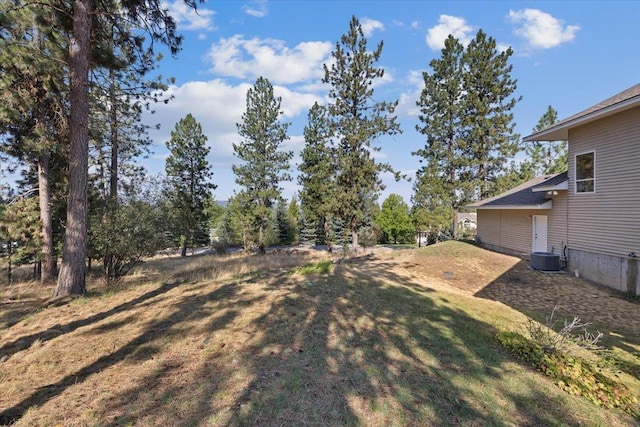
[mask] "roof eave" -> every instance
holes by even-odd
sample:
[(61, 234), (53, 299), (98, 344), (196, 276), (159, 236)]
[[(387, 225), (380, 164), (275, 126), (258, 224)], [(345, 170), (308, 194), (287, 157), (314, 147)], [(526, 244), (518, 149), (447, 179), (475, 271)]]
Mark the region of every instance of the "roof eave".
[(523, 138), (523, 142), (542, 141), (551, 141), (568, 140), (569, 129), (579, 126), (640, 105), (640, 95), (629, 99), (576, 118), (545, 129), (530, 135)]
[(531, 189), (534, 192), (559, 191), (568, 190), (568, 180), (564, 181), (559, 183), (555, 185), (550, 185), (544, 186), (546, 185), (537, 186)]
[(536, 205), (490, 205), (486, 206), (480, 205), (468, 205), (467, 207), (471, 208), (489, 210), (489, 209), (494, 210), (533, 210), (552, 209), (552, 200), (548, 200), (548, 201), (542, 204)]

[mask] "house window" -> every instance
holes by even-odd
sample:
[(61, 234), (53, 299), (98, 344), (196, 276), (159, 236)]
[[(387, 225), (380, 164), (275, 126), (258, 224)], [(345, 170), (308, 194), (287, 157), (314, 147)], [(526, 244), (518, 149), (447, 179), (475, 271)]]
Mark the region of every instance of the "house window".
[(586, 193), (595, 192), (595, 152), (587, 152), (589, 153), (577, 154), (575, 158), (575, 189), (576, 193)]

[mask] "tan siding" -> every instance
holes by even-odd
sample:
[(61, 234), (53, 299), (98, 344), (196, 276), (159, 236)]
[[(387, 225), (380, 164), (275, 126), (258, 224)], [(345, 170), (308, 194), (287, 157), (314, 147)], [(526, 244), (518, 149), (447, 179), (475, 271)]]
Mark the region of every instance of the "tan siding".
[[(511, 253), (517, 253), (527, 257), (532, 249), (532, 215), (548, 215), (548, 250), (553, 244), (557, 251), (561, 250), (561, 242), (566, 241), (566, 230), (560, 230), (562, 220), (553, 216), (553, 210), (512, 210), (508, 209), (500, 210), (480, 209), (478, 213), (478, 227), (477, 235), (481, 243), (503, 249)], [(563, 214), (566, 216), (566, 209)]]
[(503, 247), (526, 254), (530, 253), (532, 249), (532, 219), (529, 217), (534, 214), (544, 214), (541, 212), (536, 211), (514, 210), (502, 210), (501, 242)]
[(568, 238), (567, 229), (567, 191), (561, 191), (558, 195), (553, 197), (552, 208), (548, 214), (548, 250), (551, 251), (552, 246), (555, 253), (562, 253), (563, 248), (567, 243)]
[[(640, 186), (638, 180), (640, 173), (640, 106), (622, 113), (593, 122), (570, 131), (569, 166), (569, 196), (568, 239), (570, 248), (618, 256), (625, 256), (630, 252), (640, 252)], [(596, 193), (575, 194), (574, 189), (575, 167), (575, 153), (596, 151)]]
[(488, 244), (495, 246), (500, 246), (500, 211), (496, 210), (478, 210), (477, 221), (478, 225), (477, 230), (477, 237), (481, 243)]

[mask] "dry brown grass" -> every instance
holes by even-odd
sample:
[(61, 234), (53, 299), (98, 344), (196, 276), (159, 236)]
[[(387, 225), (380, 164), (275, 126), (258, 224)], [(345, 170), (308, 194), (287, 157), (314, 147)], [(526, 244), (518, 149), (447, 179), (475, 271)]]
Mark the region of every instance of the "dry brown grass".
[[(373, 425), (633, 425), (635, 421), (618, 412), (600, 410), (582, 399), (566, 395), (544, 377), (506, 355), (492, 339), (498, 327), (524, 321), (525, 316), (501, 303), (475, 296), (463, 286), (456, 290), (446, 282), (454, 279), (443, 271), (445, 249), (438, 247), (428, 251), (387, 251), (350, 260), (338, 260), (330, 274), (303, 275), (297, 267), (326, 258), (326, 254), (314, 252), (244, 256), (165, 258), (149, 260), (115, 290), (92, 283), (90, 295), (58, 306), (42, 305), (50, 293), (28, 284), (2, 291), (2, 309), (19, 306), (0, 328), (0, 357), (8, 356), (0, 365), (0, 420), (15, 419), (18, 426), (92, 426)], [(465, 246), (455, 246), (449, 262), (464, 259), (456, 251), (465, 251), (470, 261), (457, 266), (453, 274), (475, 270), (480, 256), (499, 277), (513, 260)], [(486, 272), (485, 287), (498, 280)], [(442, 273), (416, 274), (417, 268)], [(480, 282), (478, 270), (472, 276)]]

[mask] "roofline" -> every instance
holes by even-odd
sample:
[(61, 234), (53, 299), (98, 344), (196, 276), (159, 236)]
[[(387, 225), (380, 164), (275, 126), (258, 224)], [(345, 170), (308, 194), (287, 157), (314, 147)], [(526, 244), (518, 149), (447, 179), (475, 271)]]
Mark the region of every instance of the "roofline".
[(541, 141), (551, 141), (568, 140), (568, 133), (569, 129), (585, 124), (634, 107), (640, 105), (640, 94), (636, 96), (612, 105), (603, 108), (582, 116), (577, 117), (573, 119), (561, 122), (543, 130), (522, 138), (524, 142)]
[(535, 210), (552, 209), (552, 200), (548, 200), (548, 201), (542, 204), (538, 205), (492, 205), (488, 206), (480, 205), (466, 205), (470, 208), (481, 209), (502, 210), (504, 209), (513, 210)]
[(557, 191), (568, 190), (568, 179), (566, 180), (561, 182), (555, 185), (546, 185), (548, 186), (543, 185), (537, 186), (532, 188), (533, 193), (534, 192)]

